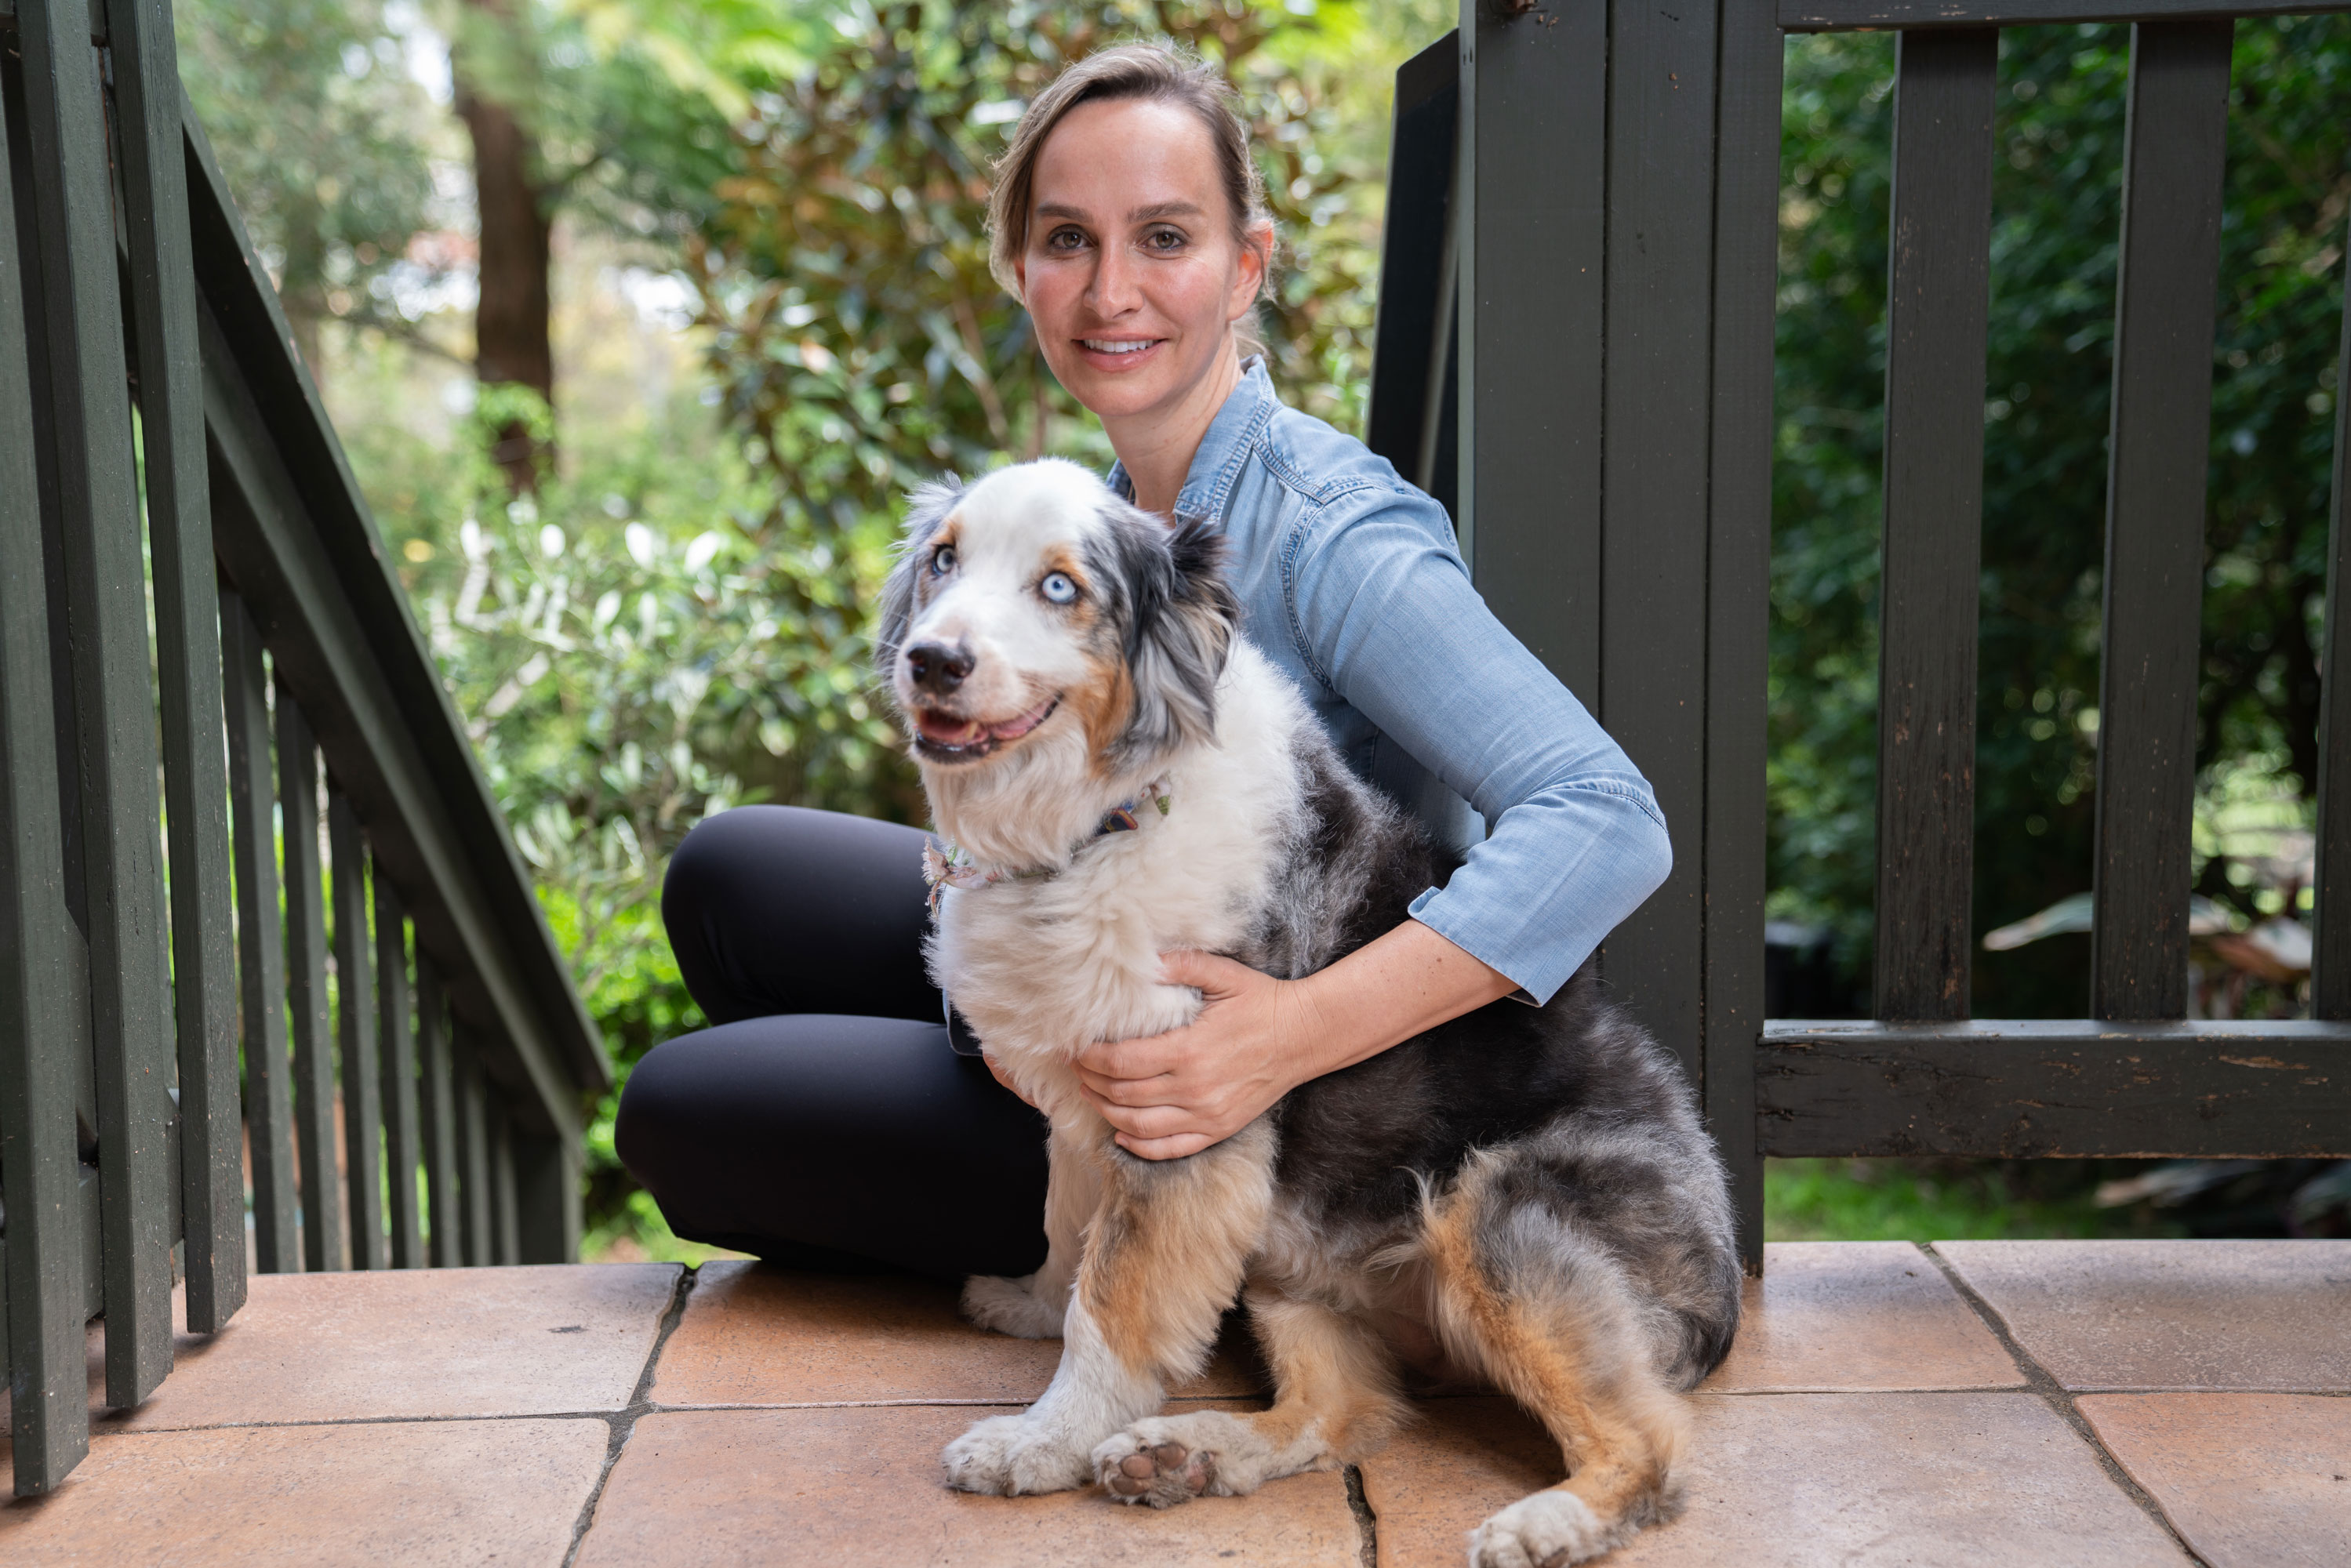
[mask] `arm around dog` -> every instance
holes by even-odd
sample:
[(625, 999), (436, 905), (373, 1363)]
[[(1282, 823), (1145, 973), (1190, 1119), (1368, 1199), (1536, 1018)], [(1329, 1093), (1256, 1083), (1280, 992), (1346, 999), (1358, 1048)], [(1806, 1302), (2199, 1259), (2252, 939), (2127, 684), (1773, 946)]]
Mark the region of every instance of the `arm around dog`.
[(1494, 616), (1469, 581), (1441, 507), (1416, 490), (1382, 485), (1351, 489), (1305, 512), (1286, 553), (1283, 591), (1298, 653), (1319, 679), (1473, 806), (1490, 827), (1444, 889), (1429, 889), (1410, 908), (1416, 918), (1517, 984), (1530, 1000), (1547, 1002), (1614, 927), (1662, 884), (1671, 866), (1671, 841), (1648, 782), (1571, 692)]

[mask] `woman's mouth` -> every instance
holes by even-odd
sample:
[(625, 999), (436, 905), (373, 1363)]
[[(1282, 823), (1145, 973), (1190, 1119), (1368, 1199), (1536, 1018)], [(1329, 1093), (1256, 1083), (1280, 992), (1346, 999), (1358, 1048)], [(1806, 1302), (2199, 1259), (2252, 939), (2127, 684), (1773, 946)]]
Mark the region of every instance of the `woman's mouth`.
[(1076, 341), (1087, 361), (1099, 368), (1118, 371), (1132, 369), (1155, 358), (1155, 350), (1168, 340), (1155, 338), (1081, 338)]
[(1004, 743), (1019, 739), (1040, 726), (1058, 706), (1058, 695), (1029, 711), (1004, 721), (992, 724), (928, 709), (916, 709), (914, 714), (918, 750), (925, 757), (936, 760), (971, 760), (988, 755)]

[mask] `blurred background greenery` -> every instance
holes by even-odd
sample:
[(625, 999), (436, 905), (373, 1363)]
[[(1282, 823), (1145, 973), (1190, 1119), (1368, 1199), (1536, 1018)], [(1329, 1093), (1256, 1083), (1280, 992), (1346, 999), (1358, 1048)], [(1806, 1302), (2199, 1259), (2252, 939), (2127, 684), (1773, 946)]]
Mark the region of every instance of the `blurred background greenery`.
[[(1023, 104), (1065, 61), (1123, 37), (1172, 35), (1223, 64), (1243, 93), (1285, 247), (1263, 329), (1284, 395), (1349, 430), (1364, 417), (1393, 69), (1454, 23), (1445, 0), (1008, 0), (994, 5), (743, 0), (179, 0), (184, 75), (587, 998), (621, 1067), (699, 1020), (661, 934), (657, 891), (669, 851), (703, 815), (749, 800), (795, 802), (919, 821), (922, 802), (865, 674), (868, 608), (905, 485), (1045, 451), (1105, 462), (1101, 434), (1041, 370), (1023, 316), (986, 274), (986, 171)], [(2105, 430), (2127, 31), (2047, 26), (2003, 33), (1988, 430), (1977, 839), (1978, 1014), (2061, 1017), (2084, 1010), (2092, 814)], [(2351, 20), (2332, 16), (2239, 26), (2216, 382), (2197, 834), (2199, 1007), (2216, 1013), (2287, 1014), (2303, 1006), (2325, 503), (2351, 172)], [(1867, 1011), (1874, 834), (1876, 541), (1892, 39), (1866, 34), (1791, 40), (1785, 111), (1771, 673), (1771, 907), (1779, 1010), (1821, 1016)], [(2308, 1163), (1783, 1162), (1768, 1188), (1771, 1236), (2351, 1233), (2351, 1167)], [(609, 1095), (590, 1124), (590, 1256), (694, 1258), (612, 1157)]]

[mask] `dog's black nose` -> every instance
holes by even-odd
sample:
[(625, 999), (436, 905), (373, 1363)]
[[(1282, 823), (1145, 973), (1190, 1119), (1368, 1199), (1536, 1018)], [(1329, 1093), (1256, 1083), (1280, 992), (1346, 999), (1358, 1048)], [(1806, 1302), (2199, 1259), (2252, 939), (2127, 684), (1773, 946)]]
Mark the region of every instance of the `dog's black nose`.
[(918, 687), (942, 694), (951, 693), (957, 689), (973, 669), (975, 661), (967, 651), (937, 643), (924, 643), (909, 648), (905, 654), (910, 675)]

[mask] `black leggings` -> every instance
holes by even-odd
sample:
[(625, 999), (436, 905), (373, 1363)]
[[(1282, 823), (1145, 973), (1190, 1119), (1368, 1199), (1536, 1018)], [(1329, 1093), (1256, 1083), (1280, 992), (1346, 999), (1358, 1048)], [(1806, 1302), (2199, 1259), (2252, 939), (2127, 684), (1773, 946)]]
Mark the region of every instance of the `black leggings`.
[(951, 1048), (937, 990), (926, 980), (919, 949), (927, 917), (919, 830), (797, 807), (749, 806), (704, 820), (679, 846), (664, 879), (662, 911), (684, 983), (714, 1027), (659, 1044), (637, 1063), (622, 1094), (616, 1124), (617, 1151), (680, 1237), (803, 1267), (855, 1269), (877, 1261), (945, 1278), (1032, 1272), (1044, 1260), (1045, 1120), (992, 1078), (983, 1062)]

